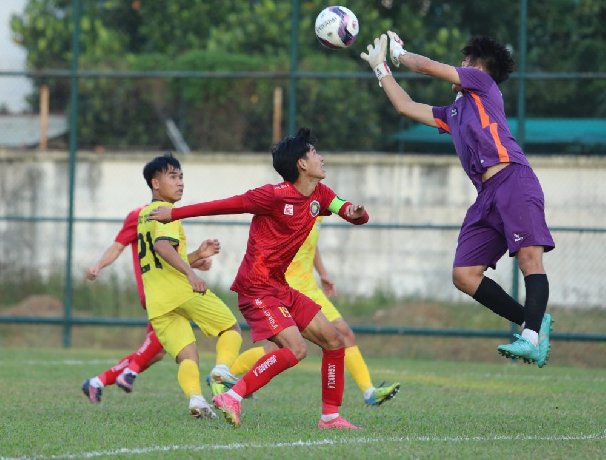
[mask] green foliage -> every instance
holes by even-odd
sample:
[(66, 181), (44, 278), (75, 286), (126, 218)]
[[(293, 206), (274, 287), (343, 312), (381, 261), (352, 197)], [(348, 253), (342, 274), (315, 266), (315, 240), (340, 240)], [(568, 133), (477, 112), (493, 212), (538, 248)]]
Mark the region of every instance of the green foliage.
[[(244, 1), (173, 0), (169, 2), (106, 0), (81, 0), (80, 68), (98, 71), (112, 70), (251, 71), (289, 71), (293, 25), (290, 1), (266, 0)], [(106, 145), (115, 147), (140, 146), (171, 148), (164, 124), (167, 118), (174, 119), (193, 149), (266, 151), (270, 143), (274, 87), (288, 88), (289, 82), (282, 79), (238, 79), (228, 78), (144, 79), (82, 78), (80, 89), (79, 142), (84, 146)], [(415, 0), (409, 2), (352, 0), (346, 5), (357, 14), (361, 30), (356, 44), (347, 50), (328, 50), (319, 45), (312, 30), (316, 16), (326, 3), (319, 0), (300, 0), (298, 16), (298, 67), (299, 71), (370, 72), (358, 55), (374, 37), (391, 28), (402, 35), (408, 49), (456, 65), (460, 60), (460, 49), (471, 34), (488, 34), (510, 45), (515, 55), (519, 55), (519, 2), (512, 2), (496, 12), (492, 3), (478, 0), (435, 2)], [(405, 125), (390, 107), (372, 79), (299, 78), (297, 125), (312, 125), (322, 142), (322, 147), (331, 150), (395, 149), (387, 136)], [(603, 25), (606, 14), (606, 3), (595, 0), (528, 1), (528, 71), (561, 72), (605, 72), (605, 60), (595, 58), (606, 54), (606, 34)], [(12, 38), (26, 48), (29, 69), (68, 69), (71, 60), (72, 0), (28, 0), (23, 14), (11, 17)], [(588, 81), (540, 81), (527, 83), (527, 106), (529, 116), (606, 116), (605, 82), (597, 79)], [(448, 104), (452, 94), (443, 82), (403, 81), (416, 100), (434, 105)], [(51, 109), (56, 112), (68, 111), (69, 80), (62, 78), (46, 79), (51, 87)], [(508, 113), (514, 112), (517, 104), (516, 81), (502, 85)]]

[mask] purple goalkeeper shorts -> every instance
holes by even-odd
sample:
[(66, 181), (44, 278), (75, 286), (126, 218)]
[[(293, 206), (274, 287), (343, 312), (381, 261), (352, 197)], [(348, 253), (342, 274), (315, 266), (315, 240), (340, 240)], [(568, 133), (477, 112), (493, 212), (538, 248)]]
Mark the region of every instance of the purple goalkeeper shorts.
[(497, 262), (509, 249), (509, 255), (514, 256), (522, 247), (535, 246), (543, 246), (546, 252), (554, 248), (555, 244), (546, 223), (544, 209), (544, 195), (538, 179), (531, 168), (525, 165), (512, 163), (485, 182), (475, 202), (468, 210), (461, 227), (453, 267), (481, 266), (495, 267)]

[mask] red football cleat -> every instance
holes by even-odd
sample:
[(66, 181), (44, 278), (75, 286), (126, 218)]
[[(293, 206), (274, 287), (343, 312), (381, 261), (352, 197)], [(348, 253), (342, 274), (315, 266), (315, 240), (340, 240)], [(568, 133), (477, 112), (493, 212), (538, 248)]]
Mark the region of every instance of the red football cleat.
[(362, 429), (359, 427), (354, 425), (341, 416), (338, 417), (325, 423), (321, 418), (318, 424), (318, 428), (323, 429), (355, 429), (353, 430)]

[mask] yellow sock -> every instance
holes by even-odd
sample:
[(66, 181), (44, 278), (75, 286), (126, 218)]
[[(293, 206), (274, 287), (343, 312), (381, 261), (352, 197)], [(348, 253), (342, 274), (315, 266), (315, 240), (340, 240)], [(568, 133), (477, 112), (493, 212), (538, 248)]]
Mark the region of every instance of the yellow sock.
[(250, 370), (255, 363), (265, 354), (264, 347), (255, 347), (245, 351), (239, 355), (230, 368), (231, 373), (237, 375), (243, 374)]
[(190, 359), (186, 359), (179, 363), (178, 374), (178, 382), (186, 396), (190, 397), (193, 395), (201, 395), (202, 391), (200, 381), (200, 375), (198, 363)]
[(351, 374), (361, 391), (364, 392), (373, 387), (373, 386), (369, 370), (361, 353), (357, 345), (345, 349), (345, 365), (347, 369)]
[(216, 349), (216, 364), (218, 365), (223, 364), (230, 368), (238, 356), (242, 342), (242, 336), (237, 332), (233, 330), (229, 330), (222, 333), (217, 340)]

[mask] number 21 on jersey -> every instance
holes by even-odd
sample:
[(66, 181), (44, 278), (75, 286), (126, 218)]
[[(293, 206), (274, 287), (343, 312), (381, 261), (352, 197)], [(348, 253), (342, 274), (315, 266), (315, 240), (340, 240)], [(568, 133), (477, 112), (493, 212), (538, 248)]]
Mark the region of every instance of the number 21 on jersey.
[(138, 254), (139, 262), (142, 274), (148, 272), (150, 269), (152, 260), (149, 259), (152, 258), (155, 267), (159, 269), (163, 268), (162, 264), (156, 253), (154, 249), (151, 233), (147, 232), (145, 236), (141, 233), (138, 234), (139, 251)]

